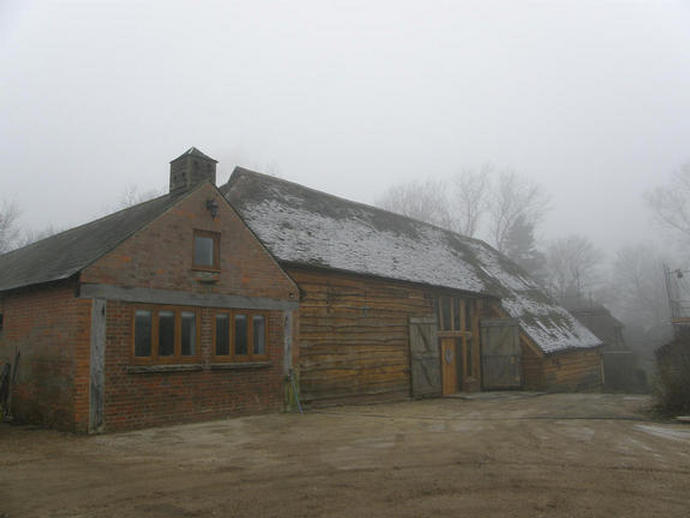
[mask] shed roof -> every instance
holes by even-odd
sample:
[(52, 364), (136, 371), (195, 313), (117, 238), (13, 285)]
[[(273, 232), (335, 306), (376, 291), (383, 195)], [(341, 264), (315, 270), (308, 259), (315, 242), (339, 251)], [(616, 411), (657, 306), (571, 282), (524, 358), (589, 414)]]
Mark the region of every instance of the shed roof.
[(601, 304), (593, 303), (593, 304), (574, 306), (567, 306), (569, 311), (593, 333), (604, 342), (607, 348), (614, 349), (619, 348), (628, 349), (622, 335), (623, 323), (613, 316), (607, 308)]
[(547, 354), (572, 348), (587, 348), (601, 345), (601, 341), (564, 309), (547, 296), (535, 281), (531, 279), (516, 265), (483, 241), (462, 236), (444, 229), (374, 207), (337, 197), (287, 181), (241, 168), (236, 168), (227, 184), (220, 189), (250, 228), (280, 262), (332, 269), (477, 293), (498, 297), (507, 313), (518, 321), (525, 333)]
[(82, 225), (54, 235), (0, 256), (0, 291), (6, 290), (69, 278), (114, 248), (128, 237), (163, 213), (180, 199), (179, 195), (168, 194), (122, 210)]

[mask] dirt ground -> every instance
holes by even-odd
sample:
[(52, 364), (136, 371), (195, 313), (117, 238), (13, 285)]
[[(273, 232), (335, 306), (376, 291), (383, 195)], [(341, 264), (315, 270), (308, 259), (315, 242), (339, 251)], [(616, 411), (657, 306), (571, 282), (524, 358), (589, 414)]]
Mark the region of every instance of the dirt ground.
[(174, 517), (193, 516), (479, 516), (690, 516), (690, 425), (654, 422), (643, 412), (650, 400), (640, 396), (596, 394), (543, 395), (539, 394), (483, 394), (471, 399), (454, 398), (364, 406), (338, 407), (309, 412), (303, 416), (284, 413), (89, 437), (8, 425), (0, 425), (0, 517), (52, 516)]

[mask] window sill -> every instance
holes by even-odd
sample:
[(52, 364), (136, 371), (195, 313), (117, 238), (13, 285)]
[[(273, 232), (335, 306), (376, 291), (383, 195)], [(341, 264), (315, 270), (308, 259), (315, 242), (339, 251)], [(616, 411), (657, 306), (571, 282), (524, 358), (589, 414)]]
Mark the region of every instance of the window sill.
[(217, 270), (197, 270), (193, 270), (195, 279), (198, 283), (209, 284), (214, 284), (218, 282), (220, 272)]
[(219, 273), (220, 273), (221, 269), (220, 267), (206, 266), (201, 266), (193, 265), (191, 269), (195, 272)]
[(131, 365), (127, 367), (127, 373), (132, 374), (157, 373), (172, 372), (180, 372), (199, 371), (203, 370), (202, 364), (194, 363), (192, 364), (173, 364), (165, 365), (167, 364), (157, 365)]
[(255, 361), (253, 362), (232, 362), (212, 363), (208, 366), (212, 370), (233, 370), (252, 369), (256, 369), (269, 368), (274, 364), (270, 361)]

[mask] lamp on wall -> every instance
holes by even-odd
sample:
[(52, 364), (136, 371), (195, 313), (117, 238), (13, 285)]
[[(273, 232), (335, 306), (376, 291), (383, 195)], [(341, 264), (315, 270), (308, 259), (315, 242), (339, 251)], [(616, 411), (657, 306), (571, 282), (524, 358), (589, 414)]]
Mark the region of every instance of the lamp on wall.
[(214, 199), (208, 199), (206, 203), (206, 207), (214, 220), (216, 216), (217, 216), (219, 207), (217, 201)]

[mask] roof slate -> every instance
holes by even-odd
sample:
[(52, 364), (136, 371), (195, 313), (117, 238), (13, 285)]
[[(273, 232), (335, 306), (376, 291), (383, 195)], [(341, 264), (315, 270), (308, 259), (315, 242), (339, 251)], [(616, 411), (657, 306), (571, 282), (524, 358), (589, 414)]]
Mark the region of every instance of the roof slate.
[(569, 311), (591, 331), (602, 340), (608, 349), (628, 349), (621, 332), (624, 326), (619, 320), (614, 317), (606, 307), (600, 304), (592, 304), (576, 307), (570, 307)]
[(69, 278), (114, 248), (132, 234), (156, 218), (177, 202), (181, 197), (168, 194), (149, 201), (127, 208), (88, 223), (54, 235), (24, 247), (0, 256), (0, 291)]
[(279, 261), (338, 270), (496, 296), (508, 314), (519, 322), (523, 330), (544, 352), (549, 353), (575, 348), (587, 348), (601, 345), (601, 341), (564, 309), (547, 296), (535, 281), (529, 278), (521, 269), (483, 241), (465, 237), (444, 229), (374, 207), (347, 200), (280, 179), (241, 168), (236, 168), (227, 184), (220, 189), (250, 228)]

